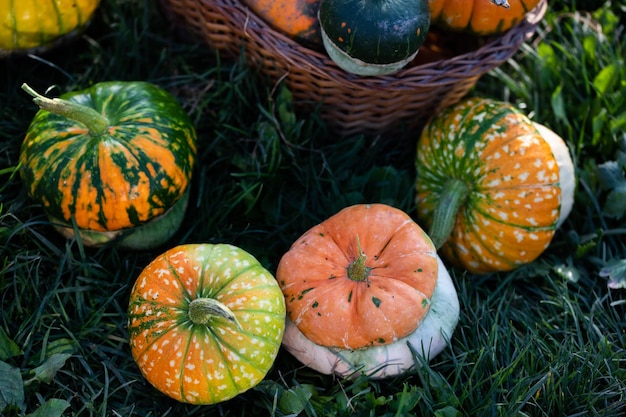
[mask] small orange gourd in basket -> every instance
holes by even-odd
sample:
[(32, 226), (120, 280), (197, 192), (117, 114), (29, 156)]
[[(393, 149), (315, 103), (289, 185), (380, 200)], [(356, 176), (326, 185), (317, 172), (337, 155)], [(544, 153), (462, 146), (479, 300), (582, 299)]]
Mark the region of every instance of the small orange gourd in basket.
[(501, 34), (520, 22), (529, 12), (539, 4), (541, 0), (429, 0), (431, 23), (435, 26), (457, 31), (470, 33), (481, 36)]

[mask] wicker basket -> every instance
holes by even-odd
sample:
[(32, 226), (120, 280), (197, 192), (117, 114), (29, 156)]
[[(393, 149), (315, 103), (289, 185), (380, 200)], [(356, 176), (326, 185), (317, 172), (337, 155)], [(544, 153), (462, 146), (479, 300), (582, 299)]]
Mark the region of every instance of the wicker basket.
[(432, 30), (413, 63), (398, 72), (387, 76), (365, 77), (347, 73), (335, 65), (324, 52), (308, 48), (273, 29), (238, 0), (161, 0), (167, 14), (184, 29), (224, 55), (239, 56), (243, 46), (248, 64), (264, 73), (275, 82), (283, 79), (292, 92), (296, 107), (301, 110), (320, 105), (320, 113), (331, 129), (340, 135), (388, 133), (402, 129), (411, 130), (422, 127), (426, 119), (441, 109), (457, 102), (473, 87), (482, 75), (507, 61), (534, 32), (547, 8), (547, 0), (543, 0), (524, 20), (501, 36), (485, 39), (462, 35), (464, 46), (458, 47), (459, 42)]

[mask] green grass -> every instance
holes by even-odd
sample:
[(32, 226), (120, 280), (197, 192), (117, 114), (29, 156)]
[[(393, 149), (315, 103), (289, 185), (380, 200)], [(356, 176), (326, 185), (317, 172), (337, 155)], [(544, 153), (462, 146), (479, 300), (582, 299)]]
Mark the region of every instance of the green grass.
[(179, 99), (196, 124), (199, 135), (199, 158), (187, 217), (169, 246), (188, 242), (233, 243), (252, 253), (272, 272), (291, 243), (307, 229), (349, 204), (380, 201), (414, 214), (413, 197), (415, 137), (335, 137), (315, 114), (295, 113), (289, 91), (274, 86), (239, 62), (221, 60), (213, 51), (186, 41), (169, 29), (159, 8), (150, 0), (113, 0), (105, 2), (86, 34), (65, 47), (37, 57), (23, 56), (0, 60), (0, 298), (2, 303), (0, 343), (0, 399), (24, 395), (21, 406), (0, 407), (0, 416), (20, 416), (35, 412), (44, 402), (39, 414), (53, 416), (55, 406), (74, 416), (286, 416), (398, 416), (409, 415), (462, 416), (619, 416), (626, 413), (626, 289), (608, 289), (609, 278), (618, 288), (626, 279), (626, 179), (626, 69), (625, 2), (551, 1), (550, 10), (538, 33), (508, 64), (484, 76), (471, 94), (509, 100), (565, 138), (574, 153), (578, 178), (574, 211), (539, 260), (509, 273), (475, 276), (451, 269), (463, 310), (449, 349), (414, 373), (385, 381), (343, 380), (309, 371), (282, 350), (273, 368), (261, 385), (222, 405), (200, 407), (180, 404), (156, 392), (140, 375), (127, 345), (126, 310), (131, 285), (144, 266), (166, 248), (127, 253), (111, 247), (89, 249), (56, 235), (39, 206), (27, 197), (16, 170), (21, 141), (36, 108), (19, 87), (25, 81), (40, 92), (52, 86), (55, 94), (106, 80), (148, 80), (164, 87)]

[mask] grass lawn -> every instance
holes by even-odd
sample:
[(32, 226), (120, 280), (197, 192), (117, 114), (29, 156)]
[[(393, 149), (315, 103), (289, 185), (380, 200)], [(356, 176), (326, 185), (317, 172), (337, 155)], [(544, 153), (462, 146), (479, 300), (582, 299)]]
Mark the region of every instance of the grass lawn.
[[(181, 404), (157, 392), (141, 375), (128, 348), (127, 311), (130, 289), (141, 270), (157, 255), (179, 243), (232, 243), (251, 253), (273, 274), (283, 253), (300, 234), (350, 204), (382, 201), (415, 216), (414, 197), (416, 135), (336, 137), (315, 114), (298, 114), (287, 88), (276, 87), (238, 61), (220, 59), (215, 52), (190, 41), (170, 26), (155, 0), (105, 0), (86, 33), (65, 46), (43, 54), (0, 59), (0, 341), (0, 416), (352, 416), (626, 416), (626, 37), (625, 0), (550, 0), (548, 13), (535, 34), (508, 63), (482, 77), (470, 94), (509, 101), (562, 136), (570, 147), (576, 167), (577, 183), (573, 212), (557, 232), (550, 246), (537, 260), (513, 271), (479, 276), (450, 267), (461, 305), (461, 318), (448, 348), (431, 362), (406, 375), (381, 381), (341, 379), (306, 369), (282, 349), (264, 382), (233, 400), (207, 407)], [(51, 87), (51, 96), (111, 80), (148, 80), (176, 95), (198, 129), (199, 143), (190, 201), (183, 225), (168, 245), (149, 251), (124, 251), (114, 247), (86, 248), (78, 240), (66, 240), (54, 231), (40, 207), (28, 197), (18, 174), (19, 149), (36, 107), (19, 86), (25, 82), (41, 93)]]

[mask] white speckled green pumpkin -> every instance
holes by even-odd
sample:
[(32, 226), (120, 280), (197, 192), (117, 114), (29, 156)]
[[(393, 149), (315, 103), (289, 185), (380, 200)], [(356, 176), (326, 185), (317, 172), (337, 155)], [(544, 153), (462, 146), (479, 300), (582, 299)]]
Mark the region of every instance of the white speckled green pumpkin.
[(228, 400), (258, 384), (272, 367), (282, 341), (285, 323), (285, 305), (282, 293), (274, 277), (250, 254), (235, 246), (224, 244), (188, 244), (172, 248), (154, 260), (141, 272), (131, 292), (128, 315), (129, 338), (132, 355), (146, 379), (161, 392), (179, 401), (194, 404), (212, 404)]

